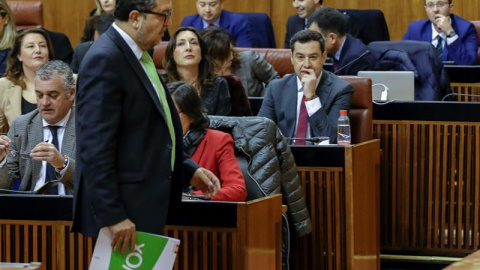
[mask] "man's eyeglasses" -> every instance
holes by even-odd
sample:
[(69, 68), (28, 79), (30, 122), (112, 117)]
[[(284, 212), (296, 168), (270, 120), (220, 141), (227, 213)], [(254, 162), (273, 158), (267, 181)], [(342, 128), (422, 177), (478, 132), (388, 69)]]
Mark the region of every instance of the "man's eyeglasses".
[(449, 4), (449, 2), (446, 2), (440, 1), (436, 3), (430, 2), (426, 4), (426, 7), (430, 9), (434, 8), (436, 6), (438, 8), (443, 8), (444, 6)]
[(147, 14), (151, 14), (159, 16), (163, 16), (164, 18), (164, 23), (166, 23), (171, 16), (173, 12), (173, 9), (168, 12), (164, 13), (156, 12), (148, 10), (138, 10), (139, 12)]

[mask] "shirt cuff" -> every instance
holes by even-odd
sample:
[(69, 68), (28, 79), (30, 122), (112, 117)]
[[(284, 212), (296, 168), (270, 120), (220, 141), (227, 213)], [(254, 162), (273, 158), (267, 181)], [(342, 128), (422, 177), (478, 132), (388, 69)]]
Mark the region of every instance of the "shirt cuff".
[(458, 38), (458, 34), (452, 37), (447, 37), (446, 40), (447, 45), (449, 45), (456, 41)]
[(306, 102), (305, 100), (305, 104), (307, 111), (309, 117), (314, 114), (320, 109), (322, 108), (321, 102), (319, 98), (318, 97)]
[(6, 164), (7, 158), (7, 157), (6, 155), (2, 162), (0, 162), (0, 168), (4, 168), (2, 167)]

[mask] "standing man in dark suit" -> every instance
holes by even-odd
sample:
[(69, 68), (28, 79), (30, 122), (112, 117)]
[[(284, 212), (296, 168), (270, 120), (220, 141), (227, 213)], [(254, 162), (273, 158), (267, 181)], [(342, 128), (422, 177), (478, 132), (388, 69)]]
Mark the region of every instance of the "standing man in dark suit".
[[(322, 136), (328, 136), (331, 143), (335, 143), (337, 134), (337, 121), (341, 110), (349, 110), (353, 92), (352, 85), (322, 68), (326, 58), (326, 53), (322, 36), (317, 32), (309, 30), (302, 30), (294, 35), (291, 40), (292, 54), (291, 60), (295, 70), (295, 74), (270, 82), (266, 90), (266, 94), (258, 115), (269, 118), (275, 122), (286, 137), (306, 138)], [(297, 140), (291, 143), (300, 144), (305, 144), (305, 140)]]
[(328, 55), (332, 57), (333, 65), (333, 69), (336, 75), (357, 75), (358, 71), (371, 70), (375, 63), (374, 57), (370, 55), (366, 55), (360, 58), (361, 55), (367, 51), (367, 48), (362, 41), (346, 33), (346, 21), (344, 15), (335, 9), (330, 7), (323, 7), (315, 12), (310, 18), (309, 23), (309, 29), (317, 32), (321, 34), (325, 41), (325, 49)]
[(406, 33), (403, 38), (405, 40), (415, 40), (429, 42), (436, 48), (442, 61), (453, 61), (459, 65), (475, 65), (477, 60), (477, 54), (478, 46), (477, 33), (472, 23), (462, 18), (451, 13), (453, 7), (452, 0), (425, 0), (425, 8), (428, 18), (412, 22), (409, 26)]
[(168, 214), (176, 214), (175, 208), (180, 202), (182, 188), (191, 185), (203, 190), (207, 198), (215, 194), (220, 187), (218, 179), (210, 172), (198, 167), (192, 160), (184, 158), (182, 146), (182, 130), (178, 114), (166, 87), (159, 78), (152, 60), (147, 51), (159, 43), (170, 21), (172, 6), (171, 0), (116, 0), (115, 23), (95, 41), (87, 53), (80, 67), (78, 82), (76, 130), (77, 134), (77, 167), (75, 175), (74, 220), (73, 230), (77, 230), (88, 236), (97, 236), (100, 228), (108, 228), (112, 234), (112, 247), (117, 251), (120, 247), (123, 253), (128, 246), (133, 250), (136, 239), (136, 230), (162, 235)]
[(235, 39), (237, 47), (253, 47), (252, 38), (252, 28), (247, 18), (240, 14), (233, 13), (223, 9), (224, 0), (196, 0), (197, 14), (185, 17), (181, 23), (181, 27), (190, 26), (195, 28), (199, 31), (205, 28), (212, 26), (220, 27), (230, 33)]
[(47, 62), (38, 69), (34, 81), (38, 109), (26, 114), (17, 117), (9, 131), (7, 136), (0, 136), (0, 188), (4, 188), (25, 191), (37, 191), (49, 181), (55, 181), (53, 187), (47, 190), (47, 194), (73, 194), (73, 183), (75, 167), (75, 155), (76, 151), (75, 138), (75, 125), (74, 121), (75, 115), (73, 108), (75, 93), (75, 82), (72, 71), (67, 64), (58, 60)]

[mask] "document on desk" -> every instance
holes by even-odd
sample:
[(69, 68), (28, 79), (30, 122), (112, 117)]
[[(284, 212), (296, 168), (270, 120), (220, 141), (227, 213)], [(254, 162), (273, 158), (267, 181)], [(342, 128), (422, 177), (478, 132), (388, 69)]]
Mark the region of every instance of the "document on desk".
[(135, 248), (132, 252), (129, 248), (123, 255), (120, 251), (114, 252), (111, 245), (112, 234), (107, 228), (103, 228), (99, 233), (90, 265), (89, 270), (108, 269), (124, 269), (128, 270), (135, 269), (139, 270), (148, 269), (172, 269), (174, 264), (180, 243), (180, 240), (163, 236), (137, 231), (137, 236)]

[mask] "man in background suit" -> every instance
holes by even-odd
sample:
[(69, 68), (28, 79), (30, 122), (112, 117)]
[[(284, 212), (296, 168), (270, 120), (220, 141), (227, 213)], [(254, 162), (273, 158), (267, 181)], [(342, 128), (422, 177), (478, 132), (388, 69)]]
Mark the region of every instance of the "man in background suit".
[(253, 47), (251, 30), (252, 32), (252, 29), (250, 24), (246, 17), (240, 14), (233, 13), (223, 9), (224, 0), (196, 0), (197, 14), (185, 17), (181, 23), (181, 27), (190, 26), (195, 28), (199, 31), (210, 26), (217, 26), (229, 32), (235, 39), (237, 47)]
[[(86, 53), (93, 43), (93, 41), (88, 41), (80, 44), (76, 46), (70, 65), (74, 73), (78, 73), (79, 68), (80, 64), (85, 56)], [(99, 16), (99, 18), (95, 21), (94, 26), (95, 29), (94, 34), (94, 40), (95, 40), (108, 29), (113, 22), (115, 17), (110, 13), (106, 13)]]
[(328, 55), (332, 57), (333, 65), (333, 69), (336, 75), (357, 75), (358, 71), (369, 70), (373, 69), (375, 59), (370, 54), (359, 58), (362, 54), (366, 52), (367, 48), (362, 41), (346, 33), (345, 19), (344, 15), (335, 9), (330, 7), (323, 7), (315, 12), (310, 18), (309, 23), (309, 29), (320, 33), (323, 37), (325, 41), (325, 49)]
[(202, 190), (207, 198), (215, 194), (220, 187), (219, 180), (210, 172), (202, 168), (183, 155), (182, 130), (178, 114), (165, 86), (158, 76), (153, 61), (147, 52), (160, 42), (164, 32), (171, 22), (172, 4), (170, 0), (116, 0), (115, 23), (92, 44), (80, 66), (78, 81), (76, 128), (77, 134), (77, 168), (75, 173), (74, 220), (73, 229), (89, 236), (97, 236), (100, 228), (107, 228), (112, 234), (112, 246), (116, 252), (120, 247), (123, 253), (129, 247), (134, 250), (137, 230), (161, 235), (167, 219), (167, 214), (179, 214), (175, 210), (180, 202), (182, 188), (191, 185)]
[(55, 53), (55, 59), (60, 60), (67, 63), (68, 65), (71, 62), (73, 55), (74, 52), (70, 41), (68, 37), (63, 33), (51, 31), (44, 28), (43, 28), (47, 33), (51, 41), (53, 49)]
[(73, 194), (73, 179), (75, 167), (75, 128), (74, 123), (75, 113), (72, 109), (75, 95), (75, 82), (72, 71), (67, 64), (58, 60), (46, 62), (38, 69), (34, 80), (38, 109), (26, 114), (17, 117), (9, 131), (7, 136), (0, 136), (0, 187), (24, 191), (36, 191), (49, 181), (54, 181), (58, 179), (60, 183), (47, 190), (47, 194)]
[[(323, 7), (323, 0), (293, 0), (292, 5), (297, 10), (297, 14), (290, 16), (287, 22), (287, 30), (285, 38), (284, 48), (290, 48), (290, 41), (293, 35), (298, 32), (307, 28), (309, 17), (316, 11)], [(353, 19), (348, 15), (344, 13), (347, 23), (347, 31), (356, 37), (358, 34), (358, 29)]]
[[(322, 68), (326, 58), (326, 53), (322, 36), (317, 32), (309, 30), (302, 30), (294, 35), (291, 41), (292, 53), (291, 60), (295, 70), (295, 74), (270, 82), (266, 90), (266, 94), (258, 115), (269, 118), (275, 122), (286, 137), (306, 138), (322, 136), (328, 136), (331, 143), (335, 143), (337, 134), (337, 122), (340, 110), (348, 110), (353, 96), (353, 89), (352, 85)], [(305, 144), (305, 140), (295, 140), (294, 144)]]
[(437, 49), (440, 58), (444, 61), (453, 61), (458, 65), (475, 65), (477, 60), (477, 50), (478, 48), (477, 33), (472, 23), (462, 18), (451, 13), (453, 7), (452, 0), (425, 0), (425, 9), (428, 19), (424, 19), (412, 22), (409, 26), (406, 33), (403, 38), (405, 40), (415, 40), (429, 42)]

